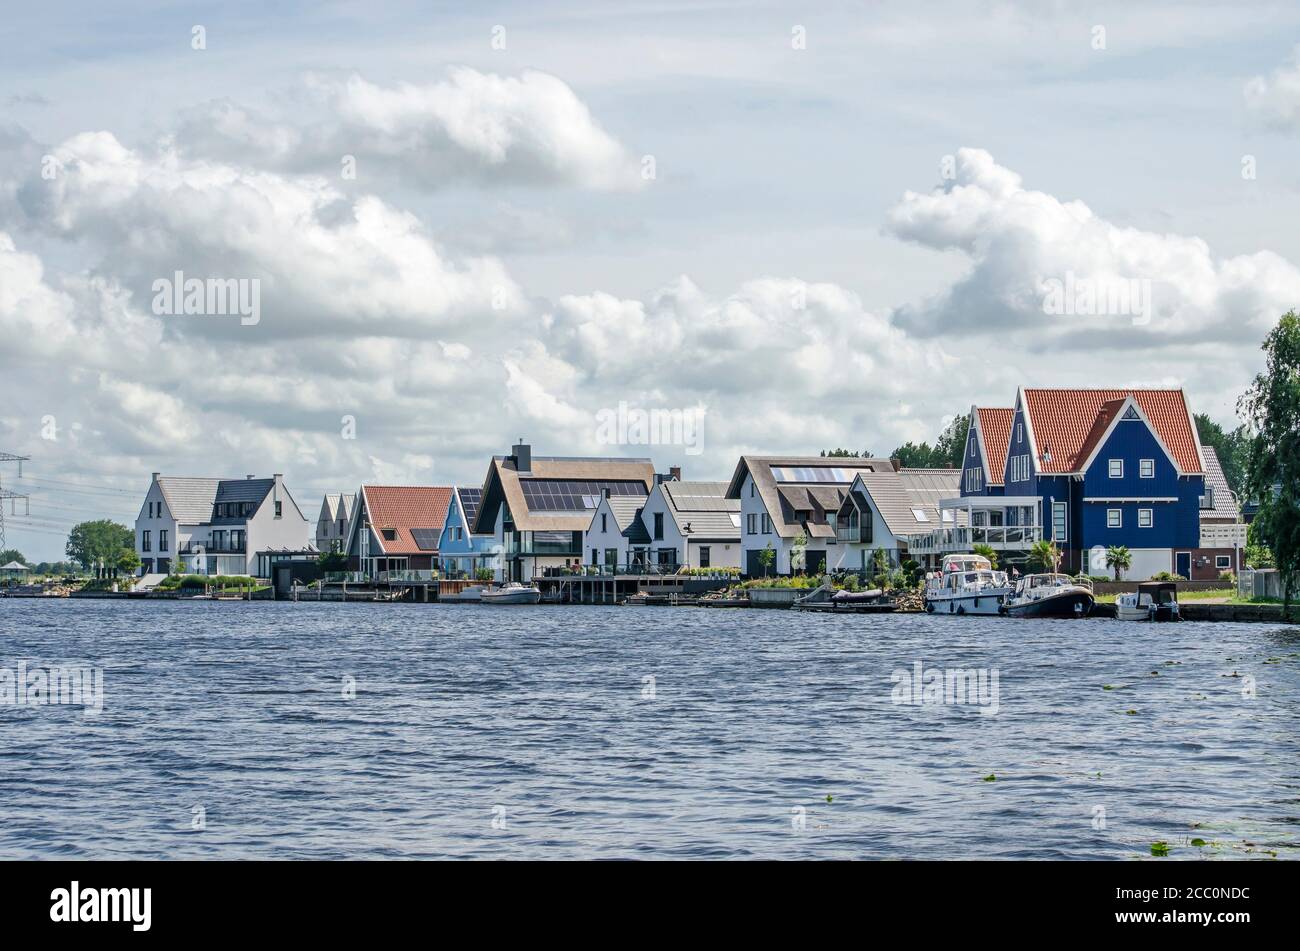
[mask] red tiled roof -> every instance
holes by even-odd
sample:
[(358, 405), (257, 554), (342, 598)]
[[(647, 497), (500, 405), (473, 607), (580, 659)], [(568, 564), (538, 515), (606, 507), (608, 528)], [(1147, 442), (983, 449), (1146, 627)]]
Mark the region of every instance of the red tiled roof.
[[(1034, 448), (1039, 471), (1046, 474), (1074, 472), (1083, 464), (1125, 399), (1131, 395), (1147, 417), (1183, 472), (1189, 474), (1201, 474), (1203, 470), (1184, 394), (1180, 389), (1146, 390), (1105, 389), (1025, 389), (1025, 406), (1036, 443)], [(1045, 450), (1051, 450), (1051, 462), (1045, 462), (1041, 456)]]
[(1014, 408), (976, 408), (979, 418), (979, 426), (988, 463), (987, 485), (1004, 485), (1005, 466), (1012, 425), (1015, 413)]
[[(431, 554), (429, 548), (421, 549), (411, 534), (411, 529), (429, 529), (441, 534), (452, 493), (452, 487), (404, 486), (362, 486), (368, 519), (386, 554)], [(384, 538), (382, 529), (396, 530), (396, 539), (389, 541)]]

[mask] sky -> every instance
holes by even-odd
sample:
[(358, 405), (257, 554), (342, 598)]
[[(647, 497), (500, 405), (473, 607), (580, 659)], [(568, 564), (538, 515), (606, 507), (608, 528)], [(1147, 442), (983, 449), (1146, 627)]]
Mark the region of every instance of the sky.
[[(536, 455), (644, 455), (693, 479), (728, 479), (741, 453), (813, 454), (834, 446), (885, 454), (907, 440), (930, 440), (970, 405), (1011, 406), (1018, 386), (1185, 386), (1193, 409), (1235, 426), (1235, 401), (1262, 366), (1261, 340), (1300, 292), (1300, 7), (1293, 3), (642, 3), (448, 3), (50, 3), (7, 10), (0, 32), (0, 451), (30, 456), (22, 469), (0, 462), (0, 487), (31, 495), (5, 518), (6, 544), (34, 561), (62, 559), (67, 528), (88, 517), (135, 521), (152, 471), (199, 477), (281, 473), (311, 521), (323, 495), (368, 483), (481, 484), (491, 457), (524, 436)], [(173, 313), (177, 277), (238, 292)], [(661, 430), (609, 425), (622, 408), (625, 420), (654, 412), (695, 425)]]

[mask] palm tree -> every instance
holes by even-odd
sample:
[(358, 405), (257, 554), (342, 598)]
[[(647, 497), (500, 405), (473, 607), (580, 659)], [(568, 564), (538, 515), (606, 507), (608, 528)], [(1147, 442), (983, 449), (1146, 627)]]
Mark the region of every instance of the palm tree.
[(1127, 546), (1109, 546), (1106, 551), (1106, 565), (1114, 570), (1116, 582), (1121, 581), (1121, 572), (1130, 568), (1132, 563), (1132, 556)]
[(996, 551), (991, 545), (985, 544), (977, 544), (972, 547), (973, 553), (981, 556), (989, 560), (993, 569), (997, 570), (999, 566), (998, 563), (998, 556)]
[(1041, 540), (1033, 544), (1028, 552), (1027, 561), (1030, 568), (1042, 572), (1055, 572), (1061, 556), (1054, 542), (1045, 540)]

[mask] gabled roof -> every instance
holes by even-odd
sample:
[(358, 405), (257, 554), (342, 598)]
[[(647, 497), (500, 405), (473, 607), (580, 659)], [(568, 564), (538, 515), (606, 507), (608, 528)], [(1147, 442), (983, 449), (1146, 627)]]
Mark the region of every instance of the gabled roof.
[[(645, 503), (645, 498), (632, 496), (611, 497), (602, 499), (602, 503), (608, 507), (612, 514), (621, 534), (634, 544), (647, 544), (652, 540), (640, 516)], [(595, 519), (595, 513), (591, 518)]]
[(0, 565), (0, 570), (9, 571), (25, 571), (30, 570), (27, 566), (15, 560), (4, 565)]
[(1205, 481), (1207, 488), (1211, 490), (1214, 504), (1211, 509), (1201, 509), (1201, 519), (1223, 520), (1236, 523), (1240, 514), (1214, 446), (1202, 445), (1202, 453), (1205, 463)]
[[(436, 551), (438, 538), (444, 526), (452, 491), (452, 487), (410, 486), (374, 486), (362, 485), (361, 490), (362, 502), (373, 533), (385, 555), (404, 554), (428, 554)], [(396, 536), (393, 540), (384, 539), (384, 529), (392, 529)]]
[(482, 489), (478, 487), (458, 487), (456, 491), (462, 514), (467, 530), (471, 535), (482, 496)]
[[(655, 473), (651, 461), (645, 458), (575, 457), (550, 457), (532, 456), (529, 471), (518, 472), (514, 456), (493, 456), (483, 485), (481, 501), (473, 529), (475, 534), (492, 534), (502, 502), (508, 505), (516, 529), (523, 531), (585, 531), (598, 504), (601, 485), (618, 484), (621, 491), (629, 483), (637, 483), (635, 495), (644, 501), (654, 484)], [(531, 510), (526, 499), (525, 485), (533, 482), (537, 488), (551, 480), (592, 483), (593, 492), (585, 493), (593, 499), (593, 504), (571, 510), (563, 509)]]
[(980, 439), (987, 485), (1004, 485), (1006, 460), (1015, 412), (1014, 408), (990, 407), (978, 407), (973, 409), (972, 420)]
[[(1037, 471), (1047, 475), (1079, 472), (1089, 454), (1099, 443), (1124, 400), (1131, 396), (1183, 475), (1194, 475), (1203, 473), (1199, 441), (1182, 389), (1021, 389), (1021, 403), (1026, 411)], [(1050, 461), (1044, 459), (1044, 451), (1050, 451)]]
[(740, 498), (726, 497), (727, 483), (670, 480), (660, 484), (659, 489), (680, 533), (698, 539), (740, 539)]
[[(862, 491), (868, 494), (892, 535), (903, 537), (926, 532), (941, 527), (940, 501), (945, 498), (953, 498), (960, 488), (961, 469), (922, 469), (910, 468), (895, 472), (891, 469), (887, 471), (860, 474), (853, 483), (851, 493)], [(918, 518), (915, 509), (926, 515), (924, 519)]]
[[(224, 479), (219, 482), (213, 506), (230, 503), (247, 503), (251, 505), (250, 512), (255, 512), (275, 486), (275, 479)], [(209, 514), (208, 521), (214, 525), (223, 525), (242, 524), (247, 521), (247, 516), (218, 516), (215, 507)]]
[[(793, 512), (810, 508), (819, 500), (806, 494), (796, 497), (797, 504), (791, 503), (791, 493), (780, 491), (802, 487), (837, 487), (845, 491), (859, 472), (893, 470), (891, 462), (887, 459), (864, 457), (788, 457), (742, 456), (727, 487), (726, 497), (739, 500), (746, 475), (751, 476), (779, 537), (794, 538), (803, 530), (811, 537), (822, 537), (828, 534), (823, 526), (803, 522), (794, 517)], [(802, 482), (779, 480), (774, 470), (791, 470), (784, 475), (798, 475), (800, 470), (838, 470), (841, 477), (831, 480)], [(830, 502), (829, 495), (823, 501)]]
[(326, 494), (322, 504), (322, 516), (328, 520), (350, 519), (355, 505), (355, 494), (349, 493)]
[(208, 523), (212, 516), (214, 503), (219, 485), (226, 480), (210, 478), (160, 476), (157, 481), (170, 514), (179, 524), (198, 525)]

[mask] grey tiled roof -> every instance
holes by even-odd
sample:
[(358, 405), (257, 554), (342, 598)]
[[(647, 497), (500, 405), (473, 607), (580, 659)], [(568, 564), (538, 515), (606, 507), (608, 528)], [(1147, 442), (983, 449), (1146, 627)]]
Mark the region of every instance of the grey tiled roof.
[[(870, 496), (890, 532), (896, 536), (923, 533), (940, 527), (939, 500), (959, 496), (961, 469), (905, 469), (897, 473), (891, 470), (860, 474), (861, 485)], [(926, 520), (918, 519), (914, 510), (919, 510), (925, 514)]]
[(160, 476), (158, 482), (171, 515), (180, 524), (203, 524), (208, 522), (212, 515), (212, 508), (220, 483), (224, 480), (207, 478)]
[(703, 540), (740, 539), (739, 516), (741, 504), (739, 499), (726, 498), (727, 482), (701, 482), (672, 480), (661, 484), (662, 493), (680, 532), (693, 538)]
[[(795, 457), (741, 456), (726, 491), (727, 496), (738, 500), (746, 474), (752, 476), (756, 489), (772, 519), (774, 528), (780, 537), (793, 538), (806, 529), (812, 537), (821, 537), (826, 533), (810, 524), (793, 519), (791, 511), (811, 507), (806, 503), (792, 507), (790, 502), (792, 489), (809, 487), (809, 483), (778, 482), (772, 470), (775, 466), (784, 469), (813, 468), (829, 468), (842, 470), (846, 478), (841, 482), (815, 484), (818, 490), (837, 487), (845, 492), (857, 473), (887, 470), (893, 475), (892, 463), (887, 459), (867, 457)], [(798, 499), (807, 499), (806, 495), (794, 494)]]
[(1233, 498), (1216, 451), (1212, 446), (1202, 444), (1202, 453), (1205, 470), (1205, 484), (1213, 489), (1213, 509), (1201, 509), (1201, 518), (1237, 522), (1239, 515), (1238, 508)]
[(612, 496), (604, 500), (609, 506), (622, 535), (637, 544), (650, 542), (650, 536), (640, 516), (645, 503), (645, 497), (629, 496)]

